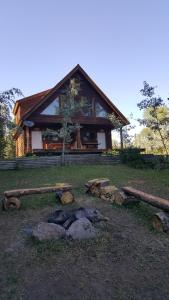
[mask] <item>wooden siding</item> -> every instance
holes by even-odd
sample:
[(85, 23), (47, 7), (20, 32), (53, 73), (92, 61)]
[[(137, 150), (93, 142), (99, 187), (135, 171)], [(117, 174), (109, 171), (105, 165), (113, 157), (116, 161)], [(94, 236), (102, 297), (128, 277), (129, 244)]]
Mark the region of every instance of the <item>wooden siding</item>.
[[(92, 107), (93, 108), (91, 117), (84, 117), (82, 114), (79, 118), (75, 117), (76, 121), (81, 121), (86, 123), (91, 122), (97, 123), (101, 122), (103, 123), (110, 124), (110, 123), (106, 118), (96, 117), (95, 110), (95, 102), (97, 101), (104, 108), (107, 113), (112, 113), (112, 110), (96, 91), (84, 77), (78, 72), (72, 78), (76, 78), (80, 81), (80, 85), (81, 89), (77, 98), (77, 102), (79, 100), (81, 96), (86, 97), (86, 99), (90, 100)], [(54, 120), (60, 121), (61, 118), (59, 116), (43, 115), (41, 114), (43, 110), (45, 110), (49, 104), (53, 102), (56, 98), (58, 98), (69, 83), (70, 82), (67, 82), (54, 93), (52, 94), (50, 98), (41, 105), (36, 111), (32, 113), (29, 119), (38, 121), (42, 121), (42, 120), (54, 122)], [(93, 119), (94, 117), (94, 121), (92, 121)]]
[(17, 157), (24, 156), (25, 152), (25, 131), (23, 131), (19, 136), (16, 142), (16, 155)]

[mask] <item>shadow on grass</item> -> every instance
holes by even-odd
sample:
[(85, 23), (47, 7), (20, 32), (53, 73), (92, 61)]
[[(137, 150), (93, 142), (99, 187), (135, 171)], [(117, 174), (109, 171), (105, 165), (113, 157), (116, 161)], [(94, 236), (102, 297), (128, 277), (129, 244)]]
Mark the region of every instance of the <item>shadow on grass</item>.
[(156, 208), (152, 207), (149, 205), (140, 201), (139, 203), (133, 204), (129, 204), (124, 206), (120, 206), (116, 204), (113, 203), (112, 206), (113, 209), (116, 209), (127, 210), (127, 212), (131, 213), (137, 217), (138, 222), (148, 227), (150, 231), (155, 233), (157, 231), (153, 228), (152, 221), (153, 215), (158, 211), (160, 211)]

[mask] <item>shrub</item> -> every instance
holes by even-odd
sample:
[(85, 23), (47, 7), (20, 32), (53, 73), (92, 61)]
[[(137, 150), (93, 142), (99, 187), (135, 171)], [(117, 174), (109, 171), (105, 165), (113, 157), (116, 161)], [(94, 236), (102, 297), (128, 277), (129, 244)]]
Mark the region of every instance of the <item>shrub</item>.
[(110, 149), (106, 151), (104, 151), (102, 155), (105, 156), (110, 156), (119, 155), (119, 151), (121, 150), (118, 149)]
[(120, 150), (120, 154), (121, 162), (135, 168), (142, 168), (146, 167), (146, 164), (140, 152), (141, 152), (141, 149), (137, 148), (128, 148)]

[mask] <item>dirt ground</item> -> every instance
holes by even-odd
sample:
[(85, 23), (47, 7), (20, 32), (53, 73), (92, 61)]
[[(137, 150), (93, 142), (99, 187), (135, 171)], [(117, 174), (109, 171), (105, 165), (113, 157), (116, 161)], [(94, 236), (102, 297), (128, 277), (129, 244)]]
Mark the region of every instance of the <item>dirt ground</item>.
[[(48, 216), (57, 207), (54, 204), (34, 209), (29, 208), (18, 211), (3, 212), (0, 216), (0, 256), (1, 260), (0, 271), (0, 299), (46, 300), (50, 299), (57, 300), (112, 300), (116, 299), (145, 300), (165, 300), (169, 299), (169, 239), (167, 235), (153, 231), (151, 224), (151, 219), (153, 211), (158, 211), (155, 209), (150, 209), (148, 205), (139, 203), (139, 207), (129, 208), (121, 208), (104, 202), (100, 200), (81, 193), (76, 195), (77, 203), (73, 207), (83, 206), (88, 207), (97, 207), (105, 215), (111, 219), (107, 223), (103, 222), (97, 225), (99, 233), (98, 239), (80, 242), (64, 241), (45, 243), (40, 243), (33, 241), (23, 230), (28, 229), (42, 220), (46, 220)], [(66, 208), (72, 208), (72, 204)]]

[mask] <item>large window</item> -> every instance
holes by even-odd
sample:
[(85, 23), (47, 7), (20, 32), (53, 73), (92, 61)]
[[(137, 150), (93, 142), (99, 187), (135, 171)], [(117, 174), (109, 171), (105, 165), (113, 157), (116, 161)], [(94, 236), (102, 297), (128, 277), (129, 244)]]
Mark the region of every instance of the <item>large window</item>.
[(95, 131), (84, 131), (82, 134), (82, 139), (84, 143), (87, 142), (85, 143), (89, 142), (93, 142), (97, 141), (97, 135)]
[(107, 112), (106, 111), (99, 102), (96, 102), (95, 106), (96, 116), (97, 117), (106, 117), (107, 116)]
[(42, 111), (41, 114), (46, 115), (59, 115), (59, 107), (60, 109), (59, 104), (59, 98), (56, 98), (53, 102)]
[(88, 117), (92, 116), (92, 103), (90, 99), (83, 98), (85, 99), (81, 101), (83, 101), (82, 104), (82, 115), (85, 116), (90, 116)]

